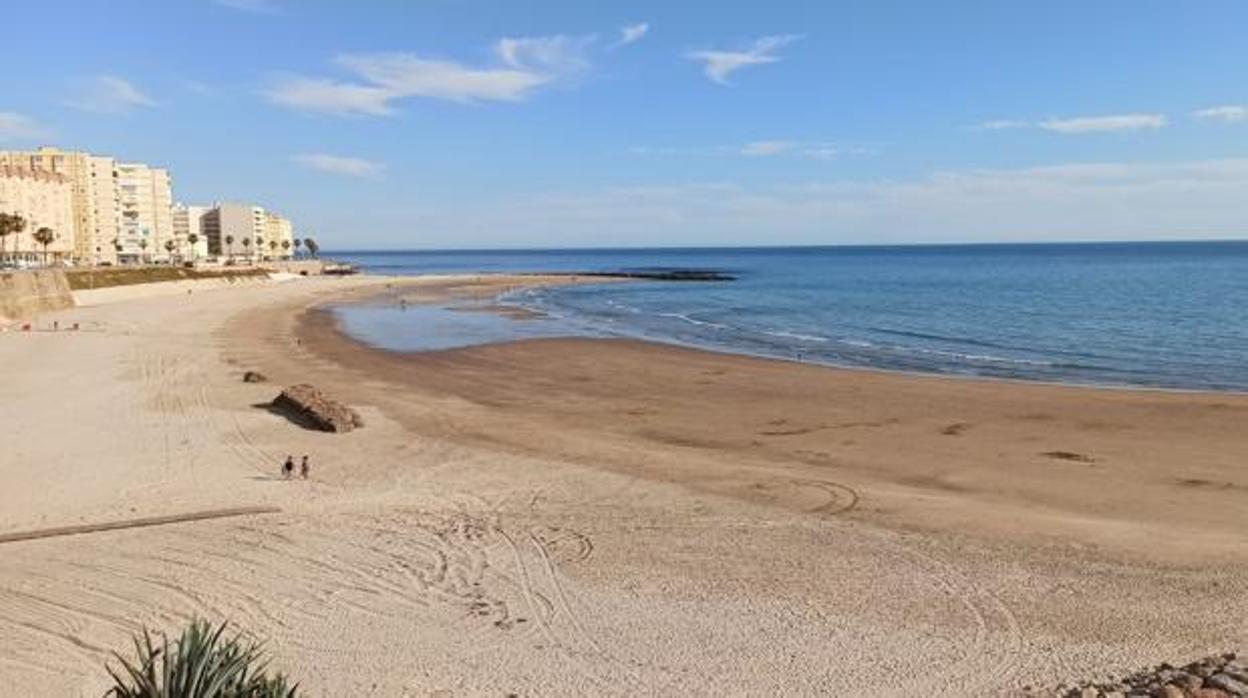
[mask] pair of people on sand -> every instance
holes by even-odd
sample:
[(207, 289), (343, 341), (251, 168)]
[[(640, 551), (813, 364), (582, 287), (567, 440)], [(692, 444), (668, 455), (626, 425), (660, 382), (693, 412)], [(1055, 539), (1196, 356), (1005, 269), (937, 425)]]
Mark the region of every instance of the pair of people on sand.
[[(295, 468), (295, 463), (292, 455), (289, 454), (282, 467), (283, 478), (290, 479), (294, 476)], [(310, 469), (308, 456), (305, 454), (302, 459), (299, 469), (301, 478), (306, 480), (309, 476)]]

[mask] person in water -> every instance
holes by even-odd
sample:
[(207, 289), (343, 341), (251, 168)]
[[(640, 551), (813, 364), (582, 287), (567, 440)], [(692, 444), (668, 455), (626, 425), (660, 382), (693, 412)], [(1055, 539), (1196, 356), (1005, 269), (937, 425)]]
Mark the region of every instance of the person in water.
[(288, 455), (282, 467), (282, 473), (284, 478), (289, 479), (294, 475), (294, 465), (293, 456)]

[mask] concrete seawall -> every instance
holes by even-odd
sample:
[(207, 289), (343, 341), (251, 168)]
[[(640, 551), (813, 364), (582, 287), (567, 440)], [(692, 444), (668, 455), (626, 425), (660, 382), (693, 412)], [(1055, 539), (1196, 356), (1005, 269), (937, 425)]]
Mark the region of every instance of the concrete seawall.
[(203, 279), (193, 279), (118, 286), (89, 290), (80, 290), (72, 292), (73, 300), (80, 306), (92, 306), (125, 301), (133, 299), (201, 292), (230, 288), (268, 284), (300, 277), (281, 273), (242, 277), (227, 277)]
[(58, 269), (39, 270), (21, 271), (0, 273), (0, 322), (25, 320), (41, 313), (71, 308), (76, 304), (64, 272)]

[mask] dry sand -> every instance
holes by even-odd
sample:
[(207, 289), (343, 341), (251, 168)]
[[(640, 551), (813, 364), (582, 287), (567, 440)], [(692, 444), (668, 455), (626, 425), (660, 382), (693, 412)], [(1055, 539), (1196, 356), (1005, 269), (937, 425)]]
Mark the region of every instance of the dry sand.
[[(27, 531), (259, 507), (281, 511), (0, 543), (0, 681), (11, 696), (99, 696), (107, 682), (103, 664), (139, 626), (174, 627), (192, 614), (228, 619), (268, 641), (278, 664), (300, 678), (311, 695), (992, 695), (1248, 645), (1248, 400), (1246, 396), (1087, 389), (842, 371), (621, 341), (542, 340), (404, 357), (344, 340), (323, 312), (303, 310), (344, 293), (381, 291), (384, 279), (310, 279), (285, 284), (139, 299), (58, 313), (40, 321), (80, 322), (83, 331), (0, 334), (0, 423), (8, 434), (0, 460), (0, 537)], [(261, 407), (283, 383), (309, 381), (360, 409), (368, 425), (345, 436), (310, 432)], [(468, 293), (482, 298), (533, 279), (442, 279), (403, 286), (413, 300)], [(277, 468), (286, 454), (312, 455), (312, 481), (283, 482)], [(271, 384), (242, 383), (249, 368), (271, 376)]]

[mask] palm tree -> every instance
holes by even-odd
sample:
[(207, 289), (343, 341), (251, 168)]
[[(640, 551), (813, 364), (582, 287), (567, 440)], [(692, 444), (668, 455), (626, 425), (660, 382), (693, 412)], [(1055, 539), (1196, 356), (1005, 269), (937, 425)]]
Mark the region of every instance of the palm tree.
[(33, 239), (43, 247), (43, 265), (47, 267), (47, 259), (48, 255), (47, 250), (48, 246), (56, 239), (56, 235), (52, 229), (45, 226), (39, 228), (33, 235)]
[(302, 240), (298, 238), (293, 239), (294, 254), (297, 256), (299, 248), (302, 244)]
[(165, 241), (164, 246), (165, 250), (170, 256), (170, 261), (172, 264), (172, 254), (177, 244), (171, 239)]
[(262, 236), (257, 235), (255, 238), (255, 242), (256, 254), (258, 258), (263, 258), (263, 252), (264, 242)]
[(145, 238), (139, 241), (139, 245), (142, 251), (141, 256), (140, 262), (142, 263), (145, 261), (144, 258), (146, 255), (146, 250), (149, 244), (148, 240)]
[(309, 237), (304, 240), (304, 244), (313, 258), (316, 258), (319, 251), (319, 246), (313, 238)]
[[(7, 238), (12, 235), (21, 233), (26, 229), (27, 222), (23, 217), (18, 214), (14, 214), (0, 213), (0, 256), (3, 256), (7, 249)], [(15, 253), (18, 246), (19, 238), (15, 243)]]
[(292, 244), (290, 240), (282, 240), (281, 246), (283, 249), (285, 258), (289, 259), (290, 255), (289, 251)]
[(196, 245), (199, 239), (198, 233), (190, 233), (187, 238), (187, 242), (189, 243), (190, 255), (192, 263), (194, 263), (196, 256)]
[(226, 241), (228, 251), (228, 255), (231, 260), (233, 259), (233, 246), (235, 239), (233, 235), (227, 235), (225, 238), (225, 243)]
[(245, 256), (250, 258), (250, 249), (252, 242), (252, 238), (246, 236), (242, 242), (245, 249)]

